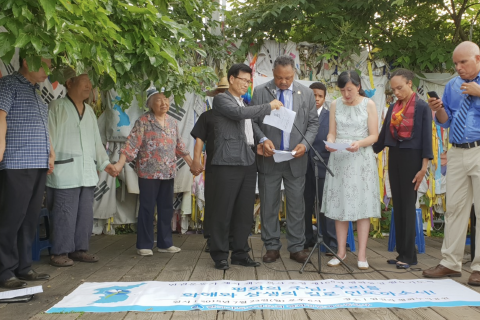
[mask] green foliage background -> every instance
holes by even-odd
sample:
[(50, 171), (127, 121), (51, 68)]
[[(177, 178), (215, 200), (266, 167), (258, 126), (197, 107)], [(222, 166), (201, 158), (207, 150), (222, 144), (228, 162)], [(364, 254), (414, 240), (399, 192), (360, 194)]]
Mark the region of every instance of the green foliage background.
[[(41, 67), (41, 57), (52, 58), (56, 66), (69, 65), (79, 72), (87, 71), (94, 84), (105, 90), (114, 88), (120, 93), (123, 102), (128, 104), (136, 93), (145, 91), (153, 81), (157, 87), (165, 87), (168, 93), (174, 94), (176, 103), (180, 103), (185, 93), (193, 91), (201, 92), (204, 85), (212, 85), (217, 79), (213, 69), (205, 66), (205, 58), (223, 50), (222, 37), (213, 35), (209, 30), (217, 25), (212, 19), (212, 14), (218, 7), (216, 2), (205, 0), (124, 0), (0, 0), (0, 26), (5, 27), (8, 32), (0, 34), (0, 58), (5, 61), (10, 61), (15, 51), (15, 47), (21, 48), (22, 55), (26, 57), (30, 69), (37, 70)], [(54, 76), (57, 80), (62, 80), (61, 72), (57, 72)]]
[(346, 57), (364, 47), (379, 50), (376, 56), (387, 60), (397, 66), (419, 71), (439, 72), (452, 70), (451, 53), (456, 45), (470, 38), (476, 43), (480, 43), (480, 2), (476, 0), (354, 0), (342, 1), (320, 0), (235, 0), (228, 21), (230, 35), (243, 40), (242, 48), (236, 53), (241, 56), (247, 51), (252, 43), (259, 44), (266, 39), (275, 39), (280, 42), (286, 41), (318, 43), (326, 46), (326, 52), (318, 58)]

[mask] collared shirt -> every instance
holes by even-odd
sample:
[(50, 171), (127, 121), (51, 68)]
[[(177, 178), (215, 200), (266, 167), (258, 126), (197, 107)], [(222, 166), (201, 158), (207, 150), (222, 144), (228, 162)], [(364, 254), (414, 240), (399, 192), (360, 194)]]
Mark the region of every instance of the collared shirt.
[[(245, 133), (248, 145), (253, 146), (255, 142), (254, 141), (254, 136), (252, 124), (252, 120), (250, 119), (245, 119)], [(245, 107), (245, 105), (243, 99), (244, 98), (233, 96), (237, 102), (240, 107)]]
[(136, 157), (135, 170), (139, 178), (168, 180), (174, 178), (176, 173), (176, 167), (177, 155), (182, 156), (187, 156), (189, 154), (178, 130), (177, 122), (167, 114), (165, 117), (165, 126), (162, 127), (156, 120), (153, 112), (147, 112), (137, 120), (128, 137), (125, 146), (120, 152), (125, 155), (128, 162), (132, 162)]
[(16, 72), (11, 75), (0, 78), (0, 110), (7, 112), (6, 123), (7, 121), (6, 143), (6, 147), (3, 159), (0, 163), (0, 170), (7, 169), (40, 169), (49, 167), (48, 163), (50, 150), (50, 146), (48, 128), (48, 108), (40, 96), (38, 83), (34, 85), (21, 74)]
[(317, 113), (319, 117), (323, 109), (323, 106), (321, 106), (321, 107), (317, 109)]
[(97, 123), (97, 119), (93, 110), (89, 105), (84, 103), (84, 111), (82, 117), (79, 113), (74, 103), (68, 96), (66, 97), (52, 101), (49, 105), (49, 129), (53, 147), (56, 155), (54, 172), (47, 177), (47, 186), (52, 188), (61, 189), (96, 186), (98, 182), (98, 176), (97, 171), (103, 171), (110, 162), (108, 156), (102, 143)]
[[(445, 111), (448, 116), (448, 120), (444, 123), (439, 123), (436, 117), (434, 119), (437, 124), (443, 128), (454, 127), (456, 120), (456, 116), (462, 105), (464, 100), (467, 96), (466, 94), (462, 94), (461, 86), (465, 81), (458, 76), (448, 82), (445, 89), (442, 99)], [(450, 143), (463, 143), (472, 142), (480, 140), (480, 97), (472, 96), (471, 104), (467, 114), (465, 126), (464, 137), (459, 141), (455, 141), (452, 131), (450, 129)], [(480, 79), (475, 82), (479, 83)]]
[[(289, 88), (283, 91), (284, 101), (284, 107), (290, 110), (293, 110), (293, 81)], [(290, 133), (286, 132), (283, 132), (283, 142), (284, 150), (290, 150), (290, 144), (289, 146), (290, 138)], [(280, 100), (281, 89), (277, 88), (276, 86), (276, 91), (277, 99)]]

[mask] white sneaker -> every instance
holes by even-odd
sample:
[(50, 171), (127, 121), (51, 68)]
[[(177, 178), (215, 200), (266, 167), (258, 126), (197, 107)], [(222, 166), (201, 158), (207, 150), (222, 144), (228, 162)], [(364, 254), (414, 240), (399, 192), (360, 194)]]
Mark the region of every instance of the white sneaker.
[[(339, 266), (341, 264), (340, 259), (339, 261), (336, 257), (332, 259), (327, 263), (328, 266), (333, 267)], [(343, 261), (346, 257), (346, 253), (345, 255), (342, 259)]]
[(153, 251), (149, 249), (137, 249), (137, 254), (141, 256), (151, 256), (153, 255)]
[(181, 251), (181, 249), (177, 247), (173, 246), (170, 247), (165, 249), (158, 248), (158, 252), (167, 253), (177, 253)]
[(363, 270), (367, 270), (369, 267), (368, 261), (358, 261), (357, 266), (358, 264), (358, 269)]

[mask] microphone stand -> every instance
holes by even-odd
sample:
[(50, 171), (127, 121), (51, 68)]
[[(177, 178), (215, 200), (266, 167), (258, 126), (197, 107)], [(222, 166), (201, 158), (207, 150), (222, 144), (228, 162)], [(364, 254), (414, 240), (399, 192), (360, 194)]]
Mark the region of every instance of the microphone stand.
[[(313, 157), (315, 168), (316, 189), (315, 198), (315, 212), (317, 227), (317, 239), (315, 244), (307, 259), (304, 263), (299, 271), (301, 275), (316, 249), (318, 249), (318, 273), (321, 274), (321, 244), (340, 261), (342, 265), (346, 267), (351, 274), (353, 271), (330, 247), (325, 244), (323, 240), (323, 236), (320, 232), (320, 208), (318, 198), (318, 172), (317, 161), (321, 162), (332, 177), (334, 177), (334, 175), (330, 168), (327, 165), (324, 160), (313, 146), (306, 138), (305, 136), (300, 130), (294, 122), (293, 125), (298, 132), (308, 144), (311, 150), (315, 153), (315, 157)], [(277, 99), (275, 95), (266, 87), (265, 87), (275, 100)]]

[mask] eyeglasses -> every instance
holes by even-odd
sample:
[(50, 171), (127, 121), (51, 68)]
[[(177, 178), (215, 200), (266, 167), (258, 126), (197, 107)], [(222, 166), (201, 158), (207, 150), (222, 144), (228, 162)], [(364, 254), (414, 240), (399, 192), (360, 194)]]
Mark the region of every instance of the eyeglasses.
[(250, 80), (238, 77), (234, 77), (237, 79), (241, 80), (244, 84), (251, 85), (252, 83), (252, 81)]

